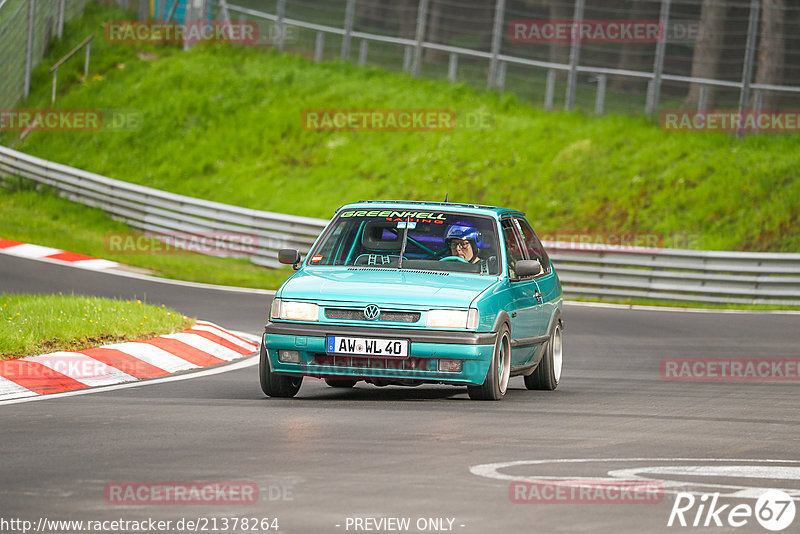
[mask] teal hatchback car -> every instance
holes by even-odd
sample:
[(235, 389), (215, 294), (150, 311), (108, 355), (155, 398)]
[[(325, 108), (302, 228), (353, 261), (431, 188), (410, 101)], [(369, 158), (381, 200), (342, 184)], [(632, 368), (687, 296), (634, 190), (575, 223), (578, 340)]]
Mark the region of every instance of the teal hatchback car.
[(259, 372), (263, 393), (273, 397), (294, 397), (305, 376), (323, 378), (331, 387), (348, 388), (363, 380), (378, 386), (437, 383), (466, 386), (472, 399), (499, 400), (506, 394), (510, 376), (522, 375), (527, 389), (554, 390), (559, 384), (562, 366), (562, 290), (560, 281), (539, 238), (521, 212), (505, 208), (449, 203), (384, 201), (365, 201), (342, 206), (302, 261), (299, 251), (288, 249), (279, 251), (279, 262), (293, 265), (297, 272), (276, 291), (262, 341)]

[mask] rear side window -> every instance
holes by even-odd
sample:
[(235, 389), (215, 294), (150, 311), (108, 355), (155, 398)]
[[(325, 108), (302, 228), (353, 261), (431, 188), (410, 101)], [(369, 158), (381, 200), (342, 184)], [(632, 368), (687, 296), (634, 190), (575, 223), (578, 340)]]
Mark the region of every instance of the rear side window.
[(537, 259), (540, 263), (546, 275), (551, 271), (549, 259), (544, 247), (527, 220), (521, 217), (515, 217), (515, 220), (518, 224), (522, 235), (524, 239), (524, 245), (528, 253), (529, 259)]

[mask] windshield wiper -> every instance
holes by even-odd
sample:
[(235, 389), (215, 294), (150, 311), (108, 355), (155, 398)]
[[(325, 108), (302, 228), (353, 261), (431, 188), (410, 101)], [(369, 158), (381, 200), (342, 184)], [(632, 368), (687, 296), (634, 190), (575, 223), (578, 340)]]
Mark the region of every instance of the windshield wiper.
[(410, 222), (410, 217), (407, 217), (407, 220), (405, 224), (403, 236), (403, 240), (401, 245), (400, 256), (398, 262), (398, 270), (402, 269), (403, 258), (406, 247), (407, 241), (408, 229)]

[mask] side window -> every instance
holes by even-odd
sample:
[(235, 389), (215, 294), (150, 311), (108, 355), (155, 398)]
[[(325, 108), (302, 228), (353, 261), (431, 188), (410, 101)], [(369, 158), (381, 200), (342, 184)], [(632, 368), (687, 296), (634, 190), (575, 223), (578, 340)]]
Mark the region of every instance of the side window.
[(513, 223), (511, 219), (503, 219), (501, 222), (506, 253), (510, 278), (516, 278), (515, 267), (517, 261), (524, 258)]
[(537, 259), (543, 267), (545, 275), (551, 271), (548, 256), (541, 242), (526, 219), (519, 217), (514, 219), (519, 226), (521, 232), (524, 239), (524, 245), (530, 259)]
[(358, 224), (354, 224), (351, 222), (339, 223), (333, 230), (332, 234), (326, 239), (323, 248), (316, 250), (313, 257), (318, 258), (315, 262), (313, 258), (309, 261), (313, 265), (333, 265), (344, 262), (346, 252), (349, 250), (355, 236), (355, 231), (359, 228)]

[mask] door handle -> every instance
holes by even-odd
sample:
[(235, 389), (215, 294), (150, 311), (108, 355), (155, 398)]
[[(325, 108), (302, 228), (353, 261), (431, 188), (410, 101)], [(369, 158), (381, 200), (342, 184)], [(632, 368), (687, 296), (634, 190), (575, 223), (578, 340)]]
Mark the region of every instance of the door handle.
[(541, 304), (543, 295), (542, 294), (539, 290), (536, 290), (534, 294), (534, 297), (538, 300), (536, 301)]

